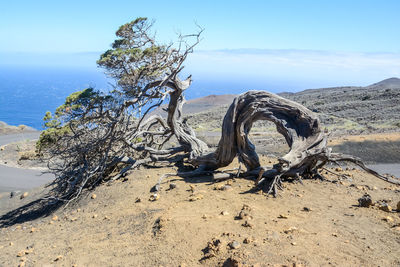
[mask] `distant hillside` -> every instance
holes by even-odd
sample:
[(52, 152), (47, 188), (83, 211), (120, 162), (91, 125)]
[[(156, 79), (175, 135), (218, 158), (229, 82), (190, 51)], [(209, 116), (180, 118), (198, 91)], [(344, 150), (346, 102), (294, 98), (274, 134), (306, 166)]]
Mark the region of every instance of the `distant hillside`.
[(184, 114), (191, 114), (200, 112), (214, 108), (218, 106), (221, 106), (230, 104), (237, 95), (230, 94), (227, 94), (223, 95), (211, 95), (204, 97), (194, 99), (190, 100), (187, 101), (183, 108)]
[[(302, 104), (317, 113), (318, 113), (324, 125), (331, 131), (344, 131), (349, 133), (374, 132), (380, 132), (388, 130), (400, 130), (400, 79), (396, 78), (390, 78), (366, 87), (345, 86), (341, 87), (314, 89), (310, 89), (295, 93), (280, 93), (279, 95)], [(232, 102), (235, 95), (226, 95), (214, 96), (215, 95), (196, 99), (190, 101), (184, 106), (184, 110), (191, 111), (183, 113), (189, 117), (189, 122), (197, 128), (205, 129), (207, 128), (216, 129), (220, 127), (222, 123), (222, 119), (228, 107)]]
[(390, 78), (366, 87), (343, 87), (327, 88), (307, 90), (296, 93), (282, 93), (280, 95), (300, 103), (320, 114), (323, 122), (327, 125), (337, 124), (341, 121), (343, 127), (355, 129), (368, 129), (372, 131), (383, 129), (399, 129), (400, 125), (400, 79), (396, 78)]
[[(313, 106), (320, 106), (321, 98), (326, 96), (330, 103), (335, 102), (339, 105), (342, 100), (346, 100), (345, 102), (361, 100), (361, 101), (374, 100), (380, 101), (388, 100), (391, 96), (396, 98), (397, 94), (389, 93), (389, 90), (384, 93), (380, 94), (374, 91), (374, 89), (400, 89), (400, 79), (393, 77), (381, 81), (365, 87), (349, 86), (314, 89), (309, 89), (295, 93), (284, 92), (277, 94), (283, 97), (288, 98), (307, 105), (306, 102), (309, 102), (311, 108), (318, 110), (318, 107)], [(233, 100), (237, 95), (228, 94), (224, 95), (211, 95), (190, 100), (184, 105), (184, 114), (191, 114), (206, 111), (218, 107), (231, 104)], [(367, 95), (369, 91), (371, 95)], [(374, 99), (370, 98), (374, 95)], [(366, 102), (370, 104), (372, 102)]]
[(2, 121), (0, 121), (0, 135), (12, 134), (17, 133), (28, 132), (32, 132), (36, 131), (35, 129), (24, 125), (14, 126), (9, 125), (6, 123)]
[[(187, 115), (192, 114), (198, 113), (217, 108), (223, 106), (229, 105), (237, 95), (229, 94), (222, 95), (211, 95), (194, 99), (187, 100), (183, 107), (183, 114)], [(168, 107), (165, 103), (150, 114), (159, 114), (166, 117), (166, 112), (163, 110)]]
[(380, 87), (383, 88), (400, 88), (400, 79), (395, 77), (391, 78), (389, 78), (381, 81), (377, 83), (375, 83), (369, 86), (366, 87), (368, 88)]

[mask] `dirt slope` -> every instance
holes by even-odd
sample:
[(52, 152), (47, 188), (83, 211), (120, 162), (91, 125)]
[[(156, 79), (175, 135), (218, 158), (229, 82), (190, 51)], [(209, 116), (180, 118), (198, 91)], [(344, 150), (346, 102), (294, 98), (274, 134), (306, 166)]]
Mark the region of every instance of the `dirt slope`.
[[(57, 211), (57, 218), (52, 216), (0, 228), (0, 266), (17, 266), (21, 261), (27, 266), (216, 266), (236, 262), (243, 264), (238, 266), (398, 266), (400, 262), (400, 213), (382, 211), (375, 207), (367, 208), (357, 207), (357, 200), (367, 191), (375, 202), (384, 200), (394, 207), (400, 199), (400, 189), (357, 170), (337, 171), (340, 175), (347, 174), (346, 178), (326, 172), (327, 181), (305, 180), (303, 185), (299, 183), (285, 183), (285, 189), (278, 198), (267, 197), (262, 193), (248, 193), (254, 182), (242, 178), (213, 184), (206, 176), (184, 180), (174, 177), (164, 183), (158, 200), (149, 202), (150, 190), (161, 174), (175, 171), (169, 168), (134, 171), (126, 181), (116, 181), (112, 186), (102, 185), (85, 197), (77, 206)], [(29, 196), (23, 199), (13, 198), (16, 203), (28, 203), (34, 199)], [(271, 159), (262, 156), (263, 165), (272, 165)]]
[(24, 125), (15, 126), (9, 125), (6, 123), (2, 121), (0, 121), (0, 135), (4, 135), (22, 133), (27, 133), (36, 132), (37, 130), (28, 126)]

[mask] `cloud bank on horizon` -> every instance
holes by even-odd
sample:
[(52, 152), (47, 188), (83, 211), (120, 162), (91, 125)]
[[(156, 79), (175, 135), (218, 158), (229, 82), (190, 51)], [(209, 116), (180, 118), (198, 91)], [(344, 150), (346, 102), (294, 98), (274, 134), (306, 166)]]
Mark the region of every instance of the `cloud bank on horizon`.
[(400, 77), (400, 53), (370, 53), (348, 52), (338, 52), (307, 50), (301, 50), (287, 49), (283, 50), (269, 49), (237, 49), (233, 50), (199, 51), (190, 56), (187, 64), (189, 71), (202, 77), (206, 76), (217, 79), (219, 77), (237, 79), (253, 79), (260, 82), (269, 80), (282, 81), (286, 80), (290, 84), (294, 85), (294, 89), (348, 85), (367, 85), (391, 77)]
[[(208, 87), (219, 87), (229, 85), (237, 90), (247, 90), (252, 89), (278, 91), (295, 91), (303, 89), (352, 85), (357, 86), (365, 86), (390, 77), (400, 77), (400, 53), (372, 53), (319, 51), (315, 50), (275, 49), (235, 49), (231, 50), (210, 50), (196, 51), (188, 57), (183, 74), (193, 74), (194, 80), (202, 83), (206, 82)], [(82, 53), (14, 53), (0, 54), (0, 66), (7, 67), (18, 67), (41, 68), (52, 67), (82, 69), (86, 71), (103, 71), (97, 68), (96, 61), (101, 53), (97, 52)]]

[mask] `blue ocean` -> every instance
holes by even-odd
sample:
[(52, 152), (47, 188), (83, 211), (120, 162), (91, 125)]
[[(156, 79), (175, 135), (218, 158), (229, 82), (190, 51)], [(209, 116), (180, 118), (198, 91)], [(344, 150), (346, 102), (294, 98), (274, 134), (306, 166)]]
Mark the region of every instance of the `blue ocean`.
[[(46, 111), (53, 111), (59, 106), (64, 103), (66, 97), (73, 92), (86, 88), (90, 86), (100, 90), (110, 90), (112, 81), (107, 78), (101, 69), (91, 68), (66, 67), (3, 66), (0, 67), (0, 120), (12, 125), (18, 125), (22, 124), (30, 126), (39, 130), (43, 130), (43, 117)], [(189, 99), (200, 97), (212, 94), (238, 94), (248, 90), (268, 90), (274, 92), (284, 91), (287, 88), (281, 84), (269, 84), (259, 81), (236, 80), (231, 77), (219, 78), (215, 78), (203, 76), (196, 76), (194, 73), (192, 86), (186, 92), (186, 98)]]
[(43, 121), (42, 119), (46, 111), (53, 111), (64, 102), (66, 97), (73, 92), (79, 90), (92, 86), (99, 88), (105, 88), (107, 85), (107, 80), (101, 72), (75, 69), (49, 68), (37, 67), (39, 68), (29, 67), (0, 67), (0, 120), (12, 125), (18, 125), (22, 124), (30, 126), (37, 129), (42, 129)]

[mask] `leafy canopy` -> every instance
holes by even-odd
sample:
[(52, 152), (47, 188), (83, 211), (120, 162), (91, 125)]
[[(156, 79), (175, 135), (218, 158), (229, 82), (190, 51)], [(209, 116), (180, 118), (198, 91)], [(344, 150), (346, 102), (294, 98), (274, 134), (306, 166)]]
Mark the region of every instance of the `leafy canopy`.
[(136, 96), (142, 92), (143, 88), (149, 83), (156, 80), (163, 79), (170, 71), (173, 67), (179, 63), (179, 59), (171, 46), (157, 44), (154, 37), (149, 31), (153, 24), (145, 18), (138, 18), (121, 26), (116, 33), (117, 38), (112, 45), (112, 49), (108, 50), (102, 54), (97, 62), (98, 65), (106, 70), (106, 74), (116, 80), (118, 86), (122, 88), (125, 94), (132, 96)]

